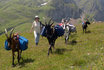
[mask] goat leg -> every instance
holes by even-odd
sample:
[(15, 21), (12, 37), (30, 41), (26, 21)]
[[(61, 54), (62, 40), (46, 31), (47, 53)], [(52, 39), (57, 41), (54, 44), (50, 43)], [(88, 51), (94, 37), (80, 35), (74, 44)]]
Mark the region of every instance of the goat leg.
[(54, 50), (55, 50), (54, 43), (55, 45), (55, 40), (52, 45), (53, 49)]
[(20, 51), (20, 59), (24, 60), (23, 59), (21, 56), (22, 52), (22, 50), (20, 50)]
[(21, 59), (22, 50), (20, 50), (20, 57)]
[(50, 50), (52, 54), (52, 48), (50, 46)]
[(65, 38), (65, 42), (67, 45), (67, 41), (69, 40), (69, 33)]
[(48, 57), (50, 52), (50, 50), (52, 54), (52, 51), (51, 44), (48, 50)]
[(53, 45), (53, 50), (55, 50), (55, 47)]
[(52, 48), (53, 44), (51, 44), (49, 49), (52, 54)]
[(85, 32), (86, 34), (86, 30), (85, 28)]
[(48, 55), (49, 57), (49, 52), (50, 50), (48, 48)]
[(84, 32), (84, 27), (83, 29), (83, 34)]
[(12, 65), (14, 68), (14, 51), (12, 49)]
[(18, 64), (20, 59), (19, 49), (18, 52)]

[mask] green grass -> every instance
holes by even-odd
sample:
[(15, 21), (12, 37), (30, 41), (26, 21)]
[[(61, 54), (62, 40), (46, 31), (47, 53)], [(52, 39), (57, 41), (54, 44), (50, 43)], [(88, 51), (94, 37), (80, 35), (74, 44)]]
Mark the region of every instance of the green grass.
[[(57, 39), (55, 46), (55, 50), (53, 50), (53, 52), (49, 57), (47, 56), (48, 46), (49, 46), (48, 43), (47, 39), (43, 37), (43, 39), (41, 36), (39, 44), (36, 48), (34, 41), (34, 37), (33, 33), (26, 32), (20, 33), (20, 35), (26, 37), (29, 41), (29, 45), (27, 50), (23, 51), (22, 56), (24, 60), (22, 60), (20, 61), (20, 65), (18, 65), (17, 60), (15, 57), (15, 62), (16, 66), (14, 67), (12, 67), (12, 55), (11, 51), (8, 51), (4, 49), (4, 42), (6, 38), (4, 35), (0, 36), (0, 69), (3, 70), (104, 70), (104, 24), (102, 23), (97, 24), (97, 23), (95, 24), (91, 24), (88, 28), (89, 33), (83, 34), (82, 31), (81, 26), (80, 24), (76, 25), (77, 29), (77, 34), (72, 34), (70, 37), (70, 39), (67, 45), (64, 42), (64, 37), (61, 37)], [(17, 29), (14, 31), (18, 31)]]
[[(28, 23), (32, 23), (33, 19), (34, 19), (35, 15), (39, 15), (41, 19), (42, 16), (46, 16), (46, 13), (45, 13), (50, 7), (51, 6), (39, 7), (37, 6), (41, 4), (41, 3), (45, 3), (44, 2), (43, 0), (34, 0), (36, 1), (32, 0), (24, 0), (26, 1), (22, 0), (1, 0), (0, 3), (0, 33), (4, 32), (4, 30), (5, 28), (10, 29), (14, 27), (21, 27), (21, 23), (25, 23), (24, 24)], [(24, 31), (23, 29), (22, 31)]]

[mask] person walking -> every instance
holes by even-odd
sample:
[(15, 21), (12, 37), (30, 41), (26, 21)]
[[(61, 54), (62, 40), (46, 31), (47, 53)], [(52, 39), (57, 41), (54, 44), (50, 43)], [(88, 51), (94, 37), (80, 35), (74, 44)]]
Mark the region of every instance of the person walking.
[(64, 30), (65, 28), (65, 21), (66, 23), (65, 19), (62, 19), (61, 23), (58, 24), (61, 26)]
[(36, 47), (38, 45), (39, 41), (40, 35), (42, 24), (39, 20), (40, 18), (37, 16), (35, 16), (35, 19), (33, 23), (32, 22), (31, 33), (33, 29), (34, 33), (35, 41)]

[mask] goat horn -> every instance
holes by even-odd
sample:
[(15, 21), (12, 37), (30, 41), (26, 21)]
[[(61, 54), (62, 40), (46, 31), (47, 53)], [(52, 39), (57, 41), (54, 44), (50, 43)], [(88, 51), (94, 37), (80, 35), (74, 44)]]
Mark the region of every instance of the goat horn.
[(52, 18), (51, 18), (48, 23), (49, 25), (51, 22)]
[(50, 25), (52, 26), (54, 23), (54, 22)]
[(7, 29), (5, 29), (5, 33), (7, 34)]
[(12, 28), (10, 32), (10, 38), (13, 32), (14, 28)]
[(8, 39), (7, 29), (5, 27), (5, 34)]
[(45, 18), (45, 20), (45, 26), (47, 23)]
[(47, 24), (46, 19), (47, 18), (43, 17), (45, 24), (46, 25)]

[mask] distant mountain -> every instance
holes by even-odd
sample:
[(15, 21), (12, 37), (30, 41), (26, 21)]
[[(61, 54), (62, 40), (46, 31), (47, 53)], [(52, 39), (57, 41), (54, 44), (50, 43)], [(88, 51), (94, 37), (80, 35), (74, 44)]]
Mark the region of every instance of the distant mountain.
[(59, 21), (63, 18), (67, 17), (72, 18), (78, 18), (82, 15), (80, 14), (85, 14), (85, 17), (88, 18), (93, 21), (93, 20), (100, 21), (104, 21), (104, 14), (103, 16), (104, 12), (104, 0), (51, 0), (51, 4), (49, 5), (53, 8), (49, 10), (48, 15), (50, 17), (54, 17), (55, 22), (56, 21)]
[(87, 14), (91, 15), (92, 17), (93, 18), (97, 21), (104, 21), (104, 0), (74, 0), (79, 8), (83, 10), (82, 11), (86, 13)]
[[(81, 14), (85, 14), (85, 16), (86, 16), (90, 19), (92, 19), (98, 21), (104, 21), (104, 0), (0, 0), (0, 34), (5, 31), (4, 30), (6, 27), (9, 30), (14, 27), (15, 27), (19, 28), (16, 30), (20, 31), (18, 30), (22, 31), (29, 30), (29, 26), (32, 25), (27, 23), (32, 23), (34, 19), (35, 14), (36, 15), (39, 15), (41, 19), (42, 20), (43, 20), (42, 17), (50, 18), (54, 18), (52, 19), (57, 22), (61, 22), (61, 19), (64, 18), (81, 18), (79, 17), (83, 15)], [(25, 24), (28, 26), (27, 28), (25, 25)]]
[(76, 1), (70, 0), (52, 0), (50, 6), (53, 7), (53, 8), (48, 11), (48, 15), (49, 17), (53, 17), (55, 21), (59, 21), (60, 22), (62, 18), (79, 18), (81, 13), (82, 13), (81, 9), (78, 8), (75, 2)]
[(40, 14), (42, 9), (37, 6), (39, 6), (45, 2), (47, 2), (47, 0), (0, 0), (0, 33), (2, 33), (6, 27), (8, 30), (9, 30), (14, 27), (18, 26), (22, 24), (31, 22), (31, 24), (33, 20), (35, 15), (41, 15), (44, 13)]
[(73, 0), (0, 0), (0, 33), (2, 33), (6, 27), (9, 30), (14, 27), (16, 27), (23, 24), (28, 23), (32, 23), (33, 20), (35, 15), (39, 15), (41, 17), (39, 18), (46, 17), (51, 17), (49, 18), (53, 17), (54, 19), (54, 21), (60, 22), (62, 18), (68, 17), (79, 18), (80, 16), (81, 10), (78, 8)]

